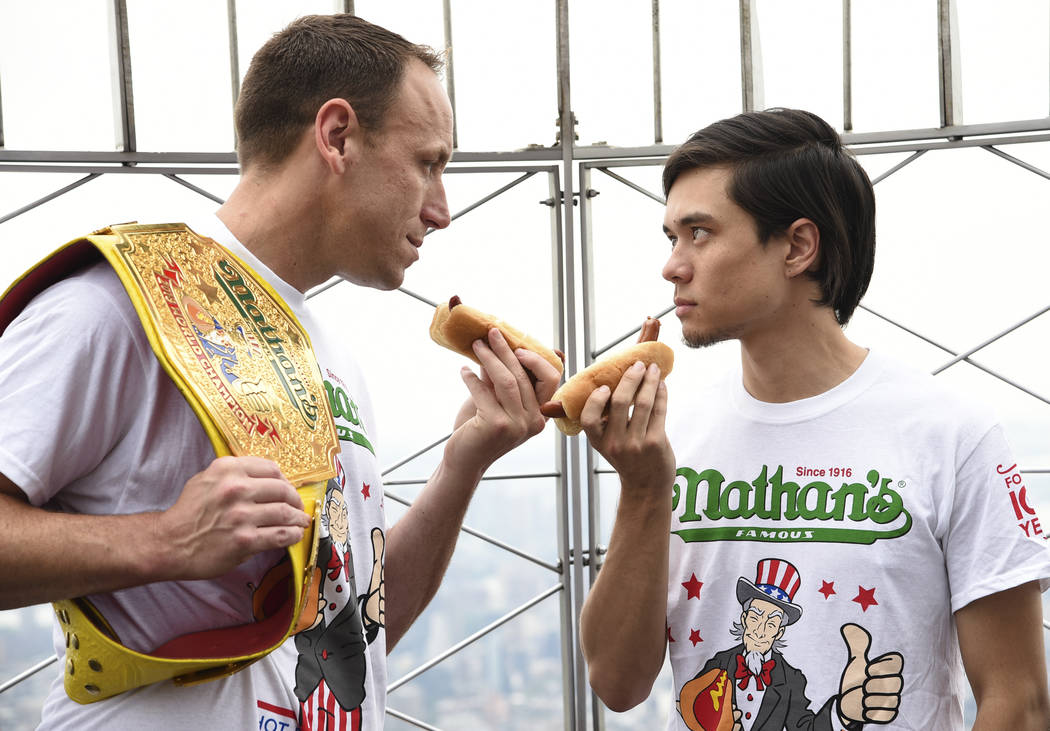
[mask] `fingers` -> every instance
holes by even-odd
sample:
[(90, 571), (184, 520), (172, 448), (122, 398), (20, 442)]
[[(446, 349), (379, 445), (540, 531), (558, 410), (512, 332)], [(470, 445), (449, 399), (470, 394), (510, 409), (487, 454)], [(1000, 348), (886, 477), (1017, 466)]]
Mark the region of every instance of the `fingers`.
[(285, 479), (278, 465), (271, 460), (254, 456), (244, 456), (236, 457), (230, 456), (216, 459), (212, 464), (218, 468), (224, 468), (233, 471), (240, 471), (249, 477)]
[(609, 387), (603, 385), (591, 393), (581, 410), (580, 421), (582, 427), (592, 444), (599, 443), (603, 436), (606, 422), (605, 411), (611, 397), (611, 391)]
[(637, 437), (643, 436), (649, 428), (649, 421), (653, 408), (660, 375), (657, 365), (646, 366), (640, 361), (632, 365), (623, 375), (612, 396), (607, 429), (612, 429), (614, 433), (630, 433)]
[(589, 397), (581, 413), (580, 422), (591, 441), (603, 435), (629, 435), (640, 439), (654, 428), (663, 429), (667, 411), (666, 385), (661, 381), (659, 367), (652, 363), (647, 367), (639, 360), (625, 371), (614, 392), (605, 385), (595, 390)]
[[(471, 396), (475, 410), (499, 408), (499, 403), (491, 389), (491, 384), (486, 384), (468, 367), (465, 366), (461, 368), (460, 375)], [(457, 417), (457, 429), (460, 424), (460, 419)]]
[(535, 383), (532, 387), (537, 402), (542, 404), (550, 399), (560, 383), (562, 374), (548, 361), (536, 352), (519, 347), (514, 353), (522, 367), (535, 378)]
[(526, 408), (537, 402), (535, 393), (530, 378), (498, 329), (490, 328), (487, 342), (479, 340), (473, 343), (473, 351), (481, 362), (484, 370), (504, 405), (514, 407), (519, 404)]
[[(208, 468), (215, 471), (219, 487), (217, 498), (228, 503), (251, 502), (259, 504), (274, 503), (282, 503), (303, 514), (304, 507), (301, 497), (288, 480), (284, 478), (278, 466), (272, 461), (254, 457), (219, 458)], [(305, 523), (298, 521), (301, 525), (309, 525), (308, 516)]]
[(903, 657), (898, 653), (894, 652), (882, 655), (869, 663), (868, 668), (868, 676), (874, 678), (880, 678), (895, 677), (899, 679), (903, 668)]
[(253, 555), (266, 551), (291, 547), (302, 540), (305, 533), (304, 529), (286, 525), (277, 525), (268, 527), (255, 527), (240, 543), (246, 558)]
[[(661, 384), (659, 367), (655, 364), (650, 364), (646, 370), (643, 378), (633, 398), (633, 408), (628, 428), (635, 436), (642, 437), (648, 430), (656, 413), (656, 403)], [(666, 400), (663, 410), (664, 414), (666, 410)], [(662, 424), (662, 412), (659, 416)]]

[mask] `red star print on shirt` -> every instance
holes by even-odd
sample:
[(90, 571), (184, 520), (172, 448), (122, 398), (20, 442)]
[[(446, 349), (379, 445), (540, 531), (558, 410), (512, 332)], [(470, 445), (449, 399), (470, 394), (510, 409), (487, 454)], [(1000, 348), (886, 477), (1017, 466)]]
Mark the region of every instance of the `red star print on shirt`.
[(688, 582), (682, 582), (682, 586), (687, 590), (687, 599), (697, 598), (698, 599), (703, 582), (698, 581), (694, 572)]
[(703, 641), (699, 634), (699, 631), (696, 629), (692, 629), (690, 635), (689, 639), (692, 643), (695, 648), (698, 643)]
[(858, 595), (852, 600), (860, 605), (865, 613), (869, 607), (873, 605), (878, 605), (878, 602), (874, 598), (874, 594), (875, 588), (868, 589), (858, 586)]
[(361, 492), (365, 500), (370, 497), (370, 485), (363, 483), (363, 488), (362, 486)]
[(673, 642), (677, 641), (672, 637), (670, 627), (667, 627), (667, 641), (669, 642)]
[(829, 599), (831, 595), (838, 593), (834, 590), (834, 581), (830, 582), (822, 580), (822, 587), (817, 591), (824, 596), (825, 600)]

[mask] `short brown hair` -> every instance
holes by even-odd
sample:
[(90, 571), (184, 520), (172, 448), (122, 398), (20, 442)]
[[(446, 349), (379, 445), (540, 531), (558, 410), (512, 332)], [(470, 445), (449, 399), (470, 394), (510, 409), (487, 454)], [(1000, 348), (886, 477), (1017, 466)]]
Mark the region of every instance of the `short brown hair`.
[(798, 218), (808, 218), (816, 224), (820, 233), (820, 262), (813, 278), (819, 282), (823, 296), (816, 304), (832, 307), (838, 324), (846, 325), (867, 288), (873, 272), (875, 248), (875, 199), (872, 185), (864, 169), (844, 146), (838, 133), (820, 117), (807, 111), (780, 108), (744, 113), (715, 123), (695, 133), (669, 156), (662, 173), (665, 196), (679, 175), (693, 169), (726, 166), (733, 174), (727, 195), (754, 218), (761, 242), (786, 230)]
[(312, 124), (318, 109), (329, 99), (342, 98), (351, 104), (362, 127), (371, 131), (379, 130), (410, 60), (416, 58), (438, 73), (443, 67), (443, 58), (430, 47), (411, 43), (398, 34), (350, 14), (304, 16), (294, 21), (264, 44), (255, 55), (243, 81), (235, 109), (238, 155), (242, 169), (251, 163), (280, 164), (291, 154), (306, 127)]

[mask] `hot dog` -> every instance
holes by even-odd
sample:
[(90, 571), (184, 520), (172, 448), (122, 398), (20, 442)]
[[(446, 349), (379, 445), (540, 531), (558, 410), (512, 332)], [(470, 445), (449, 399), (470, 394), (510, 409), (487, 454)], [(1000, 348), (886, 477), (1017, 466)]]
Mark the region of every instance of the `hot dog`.
[(686, 726), (692, 731), (730, 731), (734, 726), (733, 688), (726, 671), (719, 668), (714, 668), (686, 683), (681, 690), (679, 702), (679, 711)]
[(651, 317), (643, 324), (637, 344), (597, 361), (568, 380), (554, 394), (551, 400), (541, 406), (541, 412), (545, 415), (554, 418), (556, 426), (564, 433), (571, 436), (579, 433), (582, 429), (579, 419), (584, 405), (591, 393), (604, 384), (614, 390), (624, 373), (638, 360), (647, 366), (655, 362), (660, 370), (662, 380), (670, 373), (673, 366), (674, 356), (670, 347), (657, 341), (660, 327), (660, 321)]
[(438, 344), (463, 355), (480, 364), (472, 349), (472, 343), (479, 339), (487, 341), (488, 331), (494, 327), (500, 330), (511, 349), (523, 348), (537, 353), (554, 366), (561, 375), (564, 369), (562, 354), (544, 345), (537, 340), (492, 315), (463, 304), (458, 296), (453, 296), (447, 304), (442, 304), (436, 307), (430, 329), (430, 336)]

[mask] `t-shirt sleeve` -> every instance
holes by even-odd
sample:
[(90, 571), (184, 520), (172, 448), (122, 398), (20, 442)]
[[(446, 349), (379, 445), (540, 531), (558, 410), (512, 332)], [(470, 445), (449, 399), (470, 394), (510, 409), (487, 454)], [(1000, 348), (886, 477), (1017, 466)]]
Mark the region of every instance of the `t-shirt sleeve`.
[(1024, 479), (1007, 443), (1001, 426), (996, 425), (989, 430), (958, 468), (948, 531), (944, 543), (945, 558), (951, 590), (952, 612), (979, 598), (1021, 585), (1032, 580), (1039, 580), (1043, 592), (1050, 586), (1050, 555), (1042, 522), (1028, 499)]
[(33, 505), (43, 505), (63, 487), (94, 470), (125, 433), (132, 422), (136, 403), (142, 401), (145, 385), (141, 329), (133, 309), (112, 272), (98, 268), (58, 283), (36, 297), (0, 337), (0, 462), (0, 471), (23, 490)]

